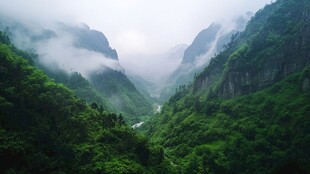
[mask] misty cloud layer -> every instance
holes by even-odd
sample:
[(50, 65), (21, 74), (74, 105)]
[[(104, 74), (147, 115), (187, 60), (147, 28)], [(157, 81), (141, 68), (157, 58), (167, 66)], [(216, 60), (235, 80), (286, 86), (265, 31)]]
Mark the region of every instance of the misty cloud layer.
[(123, 71), (118, 61), (107, 57), (99, 52), (89, 50), (82, 48), (76, 46), (79, 41), (76, 35), (66, 29), (69, 28), (78, 28), (81, 30), (90, 31), (86, 25), (79, 24), (63, 27), (68, 24), (50, 21), (49, 29), (44, 28), (40, 25), (35, 25), (38, 23), (30, 23), (24, 24), (24, 22), (19, 20), (6, 17), (6, 19), (2, 18), (0, 25), (0, 29), (4, 30), (8, 27), (12, 41), (19, 48), (30, 52), (34, 52), (39, 55), (38, 61), (43, 65), (51, 70), (64, 70), (69, 74), (73, 72), (80, 72), (83, 76), (88, 77), (89, 74), (95, 71), (104, 70), (106, 66), (116, 70)]
[(62, 35), (58, 35), (57, 37), (36, 43), (36, 47), (37, 52), (40, 56), (40, 62), (48, 67), (52, 65), (65, 70), (69, 73), (76, 72), (80, 72), (86, 77), (92, 72), (97, 70), (101, 70), (105, 68), (105, 66), (118, 70), (122, 70), (117, 60), (113, 60), (109, 58), (107, 58), (99, 52), (91, 51), (84, 49), (78, 48), (74, 46), (75, 40), (74, 36), (71, 36), (70, 33), (63, 33)]
[[(179, 44), (190, 44), (195, 36), (203, 29), (208, 27), (214, 21), (229, 24), (231, 20), (249, 11), (255, 12), (271, 0), (261, 0), (257, 1), (249, 0), (236, 0), (232, 1), (222, 0), (171, 0), (167, 1), (161, 0), (91, 0), (87, 1), (81, 0), (69, 0), (65, 1), (59, 0), (48, 1), (42, 0), (0, 0), (0, 14), (8, 16), (21, 22), (31, 30), (37, 32), (43, 29), (55, 28), (55, 21), (65, 23), (69, 25), (75, 24), (81, 22), (88, 24), (91, 28), (102, 31), (105, 34), (113, 48), (117, 50), (119, 57), (120, 64), (124, 67), (127, 73), (142, 75), (150, 80), (157, 80), (162, 78), (175, 69), (181, 58), (169, 59), (169, 56), (163, 56), (168, 49)], [(64, 68), (68, 71), (80, 71), (87, 73), (89, 70), (88, 66), (96, 68), (102, 64), (107, 64), (113, 67), (118, 67), (117, 63), (106, 59), (98, 53), (76, 48), (72, 44), (74, 38), (61, 31), (56, 31), (57, 36), (51, 40), (36, 44), (40, 55), (44, 55), (42, 61), (51, 64), (57, 65)], [(56, 58), (57, 62), (52, 63), (51, 57)], [(81, 58), (88, 55), (88, 60)], [(204, 57), (201, 58), (204, 63)], [(45, 43), (47, 47), (43, 47)]]
[(141, 77), (146, 80), (155, 84), (162, 84), (174, 70), (176, 70), (181, 63), (184, 52), (184, 51), (188, 45), (182, 44), (180, 44), (163, 53), (159, 54), (149, 55), (138, 54), (136, 55), (132, 55), (131, 59), (126, 59), (122, 61), (122, 65), (126, 70), (126, 72), (133, 76), (137, 76)]

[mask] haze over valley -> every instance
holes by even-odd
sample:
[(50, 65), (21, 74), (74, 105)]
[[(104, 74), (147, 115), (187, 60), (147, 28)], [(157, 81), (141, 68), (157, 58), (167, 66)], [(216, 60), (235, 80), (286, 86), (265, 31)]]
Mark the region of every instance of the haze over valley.
[(310, 0), (262, 0), (258, 1), (246, 0), (227, 1), (223, 0), (172, 0), (168, 1), (118, 0), (63, 1), (31, 0), (0, 0), (0, 158), (4, 159), (0, 167), (0, 173), (85, 173), (178, 174), (196, 173), (201, 174), (233, 173), (254, 174), (280, 174), (284, 173), (305, 174), (310, 173), (310, 116)]
[[(83, 1), (76, 1), (73, 3), (60, 1), (46, 2), (31, 0), (26, 2), (15, 0), (13, 1), (4, 1), (0, 7), (2, 16), (14, 26), (14, 21), (18, 23), (26, 30), (30, 31), (27, 36), (19, 31), (15, 35), (14, 42), (20, 49), (32, 49), (34, 46), (38, 54), (44, 55), (40, 61), (49, 65), (60, 66), (68, 72), (80, 71), (85, 77), (89, 70), (98, 68), (102, 63), (119, 70), (122, 67), (127, 75), (141, 78), (146, 81), (152, 84), (147, 91), (154, 96), (159, 97), (162, 90), (166, 85), (166, 81), (171, 73), (177, 69), (183, 58), (183, 49), (186, 49), (184, 44), (189, 45), (200, 31), (207, 28), (214, 23), (218, 23), (222, 25), (222, 34), (235, 29), (235, 21), (242, 16), (246, 16), (247, 12), (254, 12), (263, 7), (268, 1), (250, 2), (246, 0), (240, 0), (233, 2), (225, 2), (225, 6), (220, 5), (223, 1), (213, 1), (207, 2), (199, 0), (193, 2), (181, 1), (171, 1), (167, 2), (155, 1), (146, 2), (139, 0), (131, 0), (124, 2), (119, 0), (115, 1), (90, 1), (86, 3)], [(71, 26), (90, 28), (104, 33), (111, 47), (117, 51), (119, 62), (114, 62), (99, 55), (95, 51), (77, 49), (74, 44), (76, 40), (73, 31), (68, 31)], [(38, 37), (45, 34), (53, 34), (58, 36), (39, 40), (35, 43), (29, 43), (29, 34)], [(87, 61), (78, 57), (89, 57)], [(184, 45), (182, 49), (176, 50), (180, 45)], [(209, 52), (208, 57), (212, 57), (214, 53)], [(78, 62), (72, 60), (73, 57), (77, 57)], [(199, 64), (204, 64), (205, 60), (200, 60)], [(53, 33), (48, 33), (50, 29)]]

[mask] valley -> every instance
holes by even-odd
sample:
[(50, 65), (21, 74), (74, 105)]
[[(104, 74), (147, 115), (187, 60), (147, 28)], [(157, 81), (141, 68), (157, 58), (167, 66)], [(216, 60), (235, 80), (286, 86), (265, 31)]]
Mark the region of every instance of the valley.
[[(227, 23), (214, 21), (210, 23), (194, 37), (191, 44), (179, 44), (166, 51), (152, 55), (141, 52), (128, 56), (133, 60), (122, 60), (125, 48), (112, 48), (108, 38), (103, 32), (90, 28), (87, 24), (75, 23), (52, 22), (48, 25), (41, 23), (28, 23), (20, 19), (0, 14), (0, 158), (5, 159), (0, 166), (0, 173), (104, 173), (187, 174), (193, 173), (202, 174), (280, 174), (284, 173), (305, 174), (310, 173), (310, 6), (309, 0), (277, 0), (266, 5), (254, 13), (248, 12)], [(138, 41), (130, 37), (133, 51)], [(139, 41), (145, 41), (140, 34)], [(143, 57), (147, 58), (137, 64)]]

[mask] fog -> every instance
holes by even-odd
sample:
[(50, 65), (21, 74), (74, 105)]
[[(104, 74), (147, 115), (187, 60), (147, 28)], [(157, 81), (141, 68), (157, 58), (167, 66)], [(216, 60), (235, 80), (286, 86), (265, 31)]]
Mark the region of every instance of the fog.
[(122, 60), (122, 64), (126, 69), (127, 73), (132, 76), (137, 76), (141, 77), (146, 80), (155, 84), (161, 84), (165, 82), (166, 78), (175, 70), (176, 70), (181, 63), (184, 52), (188, 45), (184, 44), (180, 44), (168, 49), (164, 53), (152, 54), (136, 54), (128, 55), (129, 58)]
[(79, 72), (86, 78), (93, 72), (103, 71), (107, 67), (121, 71), (123, 71), (118, 61), (107, 57), (102, 53), (85, 49), (77, 46), (80, 41), (77, 35), (70, 31), (70, 28), (78, 28), (82, 31), (91, 31), (85, 24), (72, 24), (74, 23), (67, 24), (51, 21), (46, 25), (42, 25), (42, 23), (34, 22), (26, 22), (17, 18), (13, 18), (6, 16), (5, 17), (1, 16), (0, 21), (0, 30), (5, 30), (6, 27), (9, 27), (9, 31), (12, 42), (20, 49), (35, 53), (39, 55), (39, 59), (37, 61), (42, 65), (51, 70), (63, 70), (68, 74), (75, 72)]
[(105, 67), (109, 67), (121, 71), (122, 69), (119, 64), (118, 61), (107, 58), (102, 54), (94, 51), (90, 51), (85, 49), (77, 48), (74, 44), (74, 37), (68, 33), (63, 33), (62, 35), (58, 35), (57, 37), (49, 39), (36, 43), (35, 46), (37, 52), (40, 56), (40, 62), (50, 68), (60, 68), (67, 71), (67, 73), (80, 72), (83, 76), (87, 78), (89, 74), (99, 70), (101, 71), (105, 69)]
[[(235, 0), (231, 1), (223, 0), (171, 0), (167, 1), (161, 0), (87, 0), (89, 1), (81, 0), (48, 0), (0, 0), (0, 14), (11, 17), (24, 23), (29, 28), (37, 32), (43, 29), (55, 28), (55, 22), (63, 22), (72, 25), (82, 22), (86, 23), (92, 28), (103, 32), (108, 39), (111, 46), (117, 50), (119, 57), (120, 64), (124, 67), (127, 73), (139, 75), (150, 81), (157, 80), (165, 76), (175, 69), (180, 61), (181, 57), (169, 59), (169, 56), (165, 56), (169, 49), (179, 44), (185, 44), (189, 45), (195, 37), (201, 30), (207, 28), (213, 21), (219, 21), (222, 23), (228, 23), (232, 20), (248, 11), (256, 12), (271, 0), (261, 0), (257, 1), (249, 0)], [(71, 45), (74, 38), (67, 33), (58, 34), (57, 37), (44, 43), (40, 43), (36, 45), (40, 53), (45, 55), (42, 61), (51, 63), (55, 57), (59, 58), (57, 65), (69, 69), (81, 71), (85, 73), (94, 67), (103, 64), (107, 64), (117, 67), (115, 62), (107, 60), (97, 53), (75, 48)], [(77, 57), (73, 63), (70, 58), (66, 59), (61, 59), (61, 57)], [(88, 62), (81, 58), (85, 56), (89, 57)]]

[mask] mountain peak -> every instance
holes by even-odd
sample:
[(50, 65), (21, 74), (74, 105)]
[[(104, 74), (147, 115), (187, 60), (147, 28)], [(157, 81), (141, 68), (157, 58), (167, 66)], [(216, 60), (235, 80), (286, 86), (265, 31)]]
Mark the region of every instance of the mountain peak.
[(192, 63), (194, 62), (196, 57), (205, 53), (211, 47), (211, 43), (215, 40), (217, 35), (220, 31), (221, 29), (221, 25), (216, 23), (212, 23), (208, 28), (201, 31), (196, 37), (190, 46), (185, 50), (183, 59), (182, 64), (188, 63)]
[(79, 48), (83, 48), (88, 50), (91, 51), (99, 52), (106, 56), (107, 57), (116, 60), (118, 60), (118, 56), (116, 50), (111, 48), (107, 39), (105, 35), (101, 32), (96, 30), (90, 29), (90, 27), (86, 24), (81, 25), (83, 26), (65, 26), (65, 29), (76, 37), (76, 41), (75, 46)]

